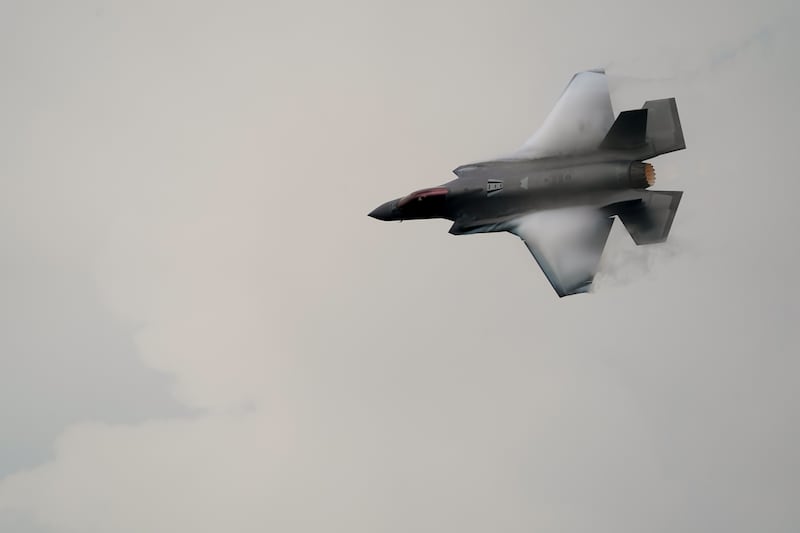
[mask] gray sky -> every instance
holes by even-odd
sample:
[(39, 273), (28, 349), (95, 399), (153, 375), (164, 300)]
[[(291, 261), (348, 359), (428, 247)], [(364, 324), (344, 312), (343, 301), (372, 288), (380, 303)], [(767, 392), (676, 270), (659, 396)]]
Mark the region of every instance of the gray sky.
[[(798, 9), (790, 3), (664, 2), (565, 3), (435, 1), (392, 3), (4, 3), (0, 10), (0, 273), (0, 529), (18, 532), (340, 531), (795, 532), (800, 521), (800, 428), (798, 340), (798, 182), (796, 171)], [(660, 188), (686, 191), (667, 245), (637, 249), (618, 223), (612, 231), (595, 294), (558, 299), (521, 242), (510, 234), (452, 237), (444, 220), (382, 225), (365, 214), (386, 199), (449, 180), (452, 167), (514, 150), (536, 129), (575, 70), (607, 66), (615, 111), (638, 107), (647, 99), (676, 96), (689, 149), (654, 160)]]

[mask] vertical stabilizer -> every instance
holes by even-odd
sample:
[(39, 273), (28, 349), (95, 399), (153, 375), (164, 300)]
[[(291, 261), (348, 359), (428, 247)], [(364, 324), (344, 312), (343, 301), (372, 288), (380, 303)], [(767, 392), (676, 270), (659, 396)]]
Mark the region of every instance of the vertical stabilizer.
[(603, 150), (629, 150), (643, 147), (646, 143), (646, 133), (648, 121), (648, 109), (640, 109), (621, 112), (606, 135), (599, 148)]

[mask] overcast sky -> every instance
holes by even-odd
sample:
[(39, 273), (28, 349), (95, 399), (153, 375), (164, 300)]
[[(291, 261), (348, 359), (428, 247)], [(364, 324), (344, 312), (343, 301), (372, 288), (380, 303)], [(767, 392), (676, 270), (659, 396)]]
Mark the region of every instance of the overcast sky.
[[(0, 15), (0, 530), (18, 533), (251, 532), (645, 532), (796, 533), (800, 524), (800, 335), (797, 144), (800, 10), (790, 2), (481, 2), (469, 1), (343, 2), (2, 2)], [(384, 200), (450, 180), (453, 167), (514, 150), (539, 126), (574, 71), (606, 66), (616, 113), (652, 99), (676, 96), (688, 149), (654, 159), (660, 189), (685, 191), (668, 244), (638, 249), (616, 222), (593, 294), (558, 299), (520, 240), (508, 234), (451, 237), (445, 220), (382, 224), (365, 215)]]

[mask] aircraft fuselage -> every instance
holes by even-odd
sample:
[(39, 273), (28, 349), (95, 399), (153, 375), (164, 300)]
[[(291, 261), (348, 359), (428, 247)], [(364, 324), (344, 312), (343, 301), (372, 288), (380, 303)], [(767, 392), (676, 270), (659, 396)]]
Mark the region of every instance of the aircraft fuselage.
[(590, 206), (609, 209), (609, 214), (614, 214), (613, 207), (642, 199), (643, 190), (653, 184), (652, 166), (632, 159), (628, 153), (597, 151), (580, 156), (556, 157), (526, 160), (499, 160), (463, 165), (455, 169), (456, 179), (436, 187), (421, 190), (383, 204), (369, 215), (380, 220), (402, 220), (440, 218), (455, 221), (450, 233), (457, 234), (505, 230), (503, 222), (531, 212), (577, 206)]

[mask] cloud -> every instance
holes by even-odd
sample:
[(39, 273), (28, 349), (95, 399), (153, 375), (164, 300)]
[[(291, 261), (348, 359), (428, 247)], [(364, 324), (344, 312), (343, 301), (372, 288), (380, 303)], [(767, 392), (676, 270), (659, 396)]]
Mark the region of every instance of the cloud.
[(680, 238), (671, 238), (668, 242), (653, 246), (635, 246), (620, 220), (615, 220), (612, 230), (606, 245), (598, 274), (593, 285), (595, 291), (611, 290), (615, 287), (645, 280), (655, 271), (668, 268), (671, 261), (683, 255), (691, 254), (691, 250), (681, 246)]

